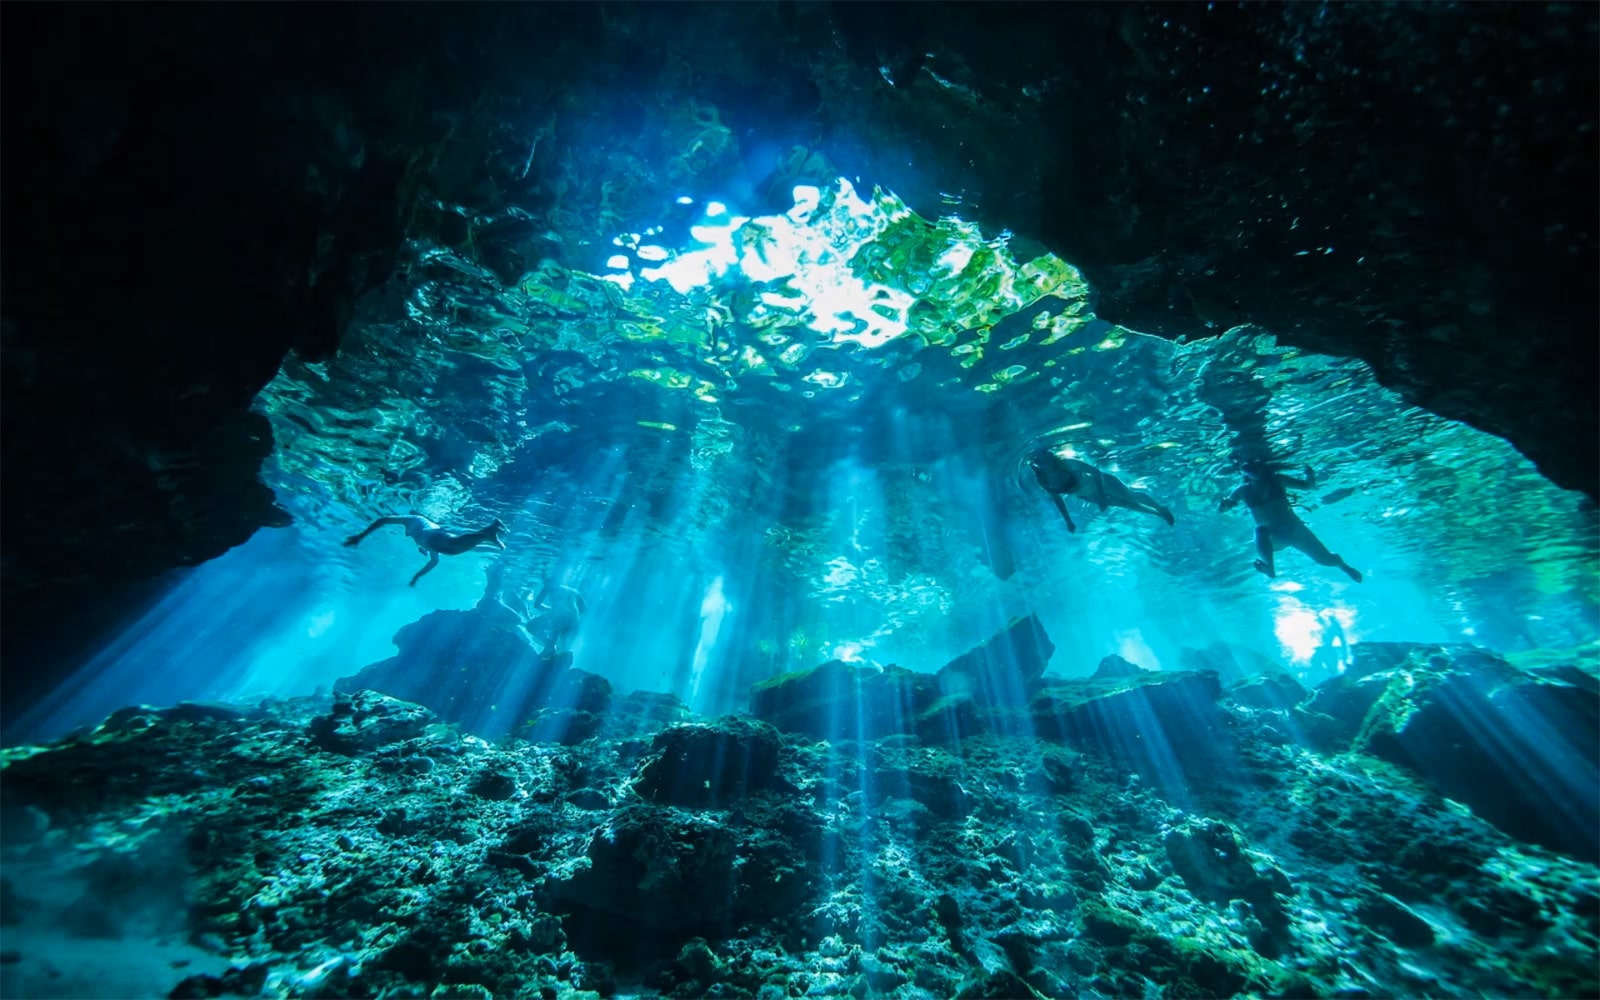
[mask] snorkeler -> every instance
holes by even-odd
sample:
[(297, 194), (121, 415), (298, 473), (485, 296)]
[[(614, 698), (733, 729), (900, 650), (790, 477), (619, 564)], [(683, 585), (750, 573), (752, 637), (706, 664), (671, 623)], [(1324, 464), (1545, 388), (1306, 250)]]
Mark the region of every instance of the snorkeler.
[(1274, 553), (1276, 548), (1291, 547), (1299, 550), (1321, 565), (1339, 567), (1355, 582), (1362, 582), (1362, 574), (1328, 549), (1299, 518), (1291, 508), (1286, 487), (1305, 489), (1313, 488), (1316, 482), (1313, 470), (1307, 466), (1304, 479), (1273, 471), (1265, 462), (1251, 461), (1240, 466), (1245, 481), (1221, 502), (1220, 510), (1226, 512), (1242, 501), (1248, 505), (1256, 525), (1255, 538), (1258, 555), (1253, 567), (1270, 579), (1276, 576)]
[(540, 590), (532, 602), (534, 609), (546, 612), (531, 619), (523, 626), (531, 637), (542, 644), (541, 655), (547, 659), (557, 655), (563, 642), (569, 643), (577, 632), (581, 617), (588, 610), (581, 594), (573, 588), (553, 583), (547, 571)]
[(481, 544), (488, 544), (506, 549), (502, 536), (506, 530), (502, 522), (497, 518), (484, 527), (458, 535), (444, 531), (439, 525), (424, 517), (410, 515), (380, 517), (360, 533), (348, 537), (344, 542), (344, 546), (356, 546), (368, 535), (379, 528), (390, 525), (403, 525), (407, 535), (418, 545), (421, 552), (429, 556), (429, 562), (413, 576), (409, 585), (414, 586), (419, 579), (438, 565), (440, 555), (456, 555), (464, 553)]
[(1029, 455), (1028, 462), (1040, 486), (1047, 492), (1066, 521), (1069, 531), (1076, 532), (1076, 527), (1062, 497), (1070, 495), (1096, 504), (1103, 510), (1110, 506), (1151, 513), (1173, 525), (1175, 519), (1171, 511), (1144, 492), (1127, 486), (1116, 477), (1080, 460), (1063, 458), (1048, 449), (1040, 448)]
[(1342, 673), (1350, 661), (1350, 645), (1340, 620), (1332, 611), (1325, 609), (1317, 616), (1322, 628), (1321, 639), (1311, 658), (1310, 666), (1328, 676), (1333, 676)]

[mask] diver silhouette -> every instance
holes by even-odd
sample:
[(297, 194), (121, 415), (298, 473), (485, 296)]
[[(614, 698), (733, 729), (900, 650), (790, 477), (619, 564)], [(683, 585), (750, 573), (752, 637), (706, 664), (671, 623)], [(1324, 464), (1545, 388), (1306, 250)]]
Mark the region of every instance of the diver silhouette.
[(576, 633), (587, 608), (582, 596), (576, 589), (554, 582), (547, 571), (543, 576), (541, 588), (531, 602), (533, 610), (546, 612), (530, 618), (523, 627), (530, 637), (542, 645), (541, 656), (551, 658), (559, 654), (563, 642), (569, 645)]
[(1163, 519), (1171, 526), (1175, 521), (1172, 511), (1142, 491), (1128, 486), (1115, 476), (1080, 460), (1063, 458), (1049, 449), (1041, 448), (1030, 454), (1028, 461), (1037, 481), (1050, 497), (1065, 520), (1069, 531), (1076, 532), (1076, 527), (1062, 497), (1073, 496), (1098, 505), (1101, 510), (1111, 506), (1150, 513)]
[(1330, 610), (1324, 610), (1317, 616), (1322, 628), (1319, 644), (1311, 657), (1310, 666), (1328, 676), (1335, 676), (1343, 672), (1350, 661), (1351, 654), (1349, 642), (1339, 618)]
[(417, 515), (380, 517), (362, 531), (346, 538), (343, 544), (352, 547), (357, 545), (368, 535), (379, 528), (391, 525), (402, 525), (407, 535), (418, 545), (420, 552), (429, 556), (428, 563), (412, 577), (409, 585), (414, 586), (419, 579), (438, 565), (440, 555), (457, 555), (467, 552), (481, 544), (490, 544), (502, 549), (506, 548), (502, 537), (506, 530), (504, 524), (497, 518), (484, 527), (459, 534), (446, 533), (436, 522)]
[(1253, 566), (1268, 578), (1276, 578), (1275, 549), (1286, 547), (1298, 549), (1320, 565), (1338, 567), (1357, 583), (1363, 580), (1362, 574), (1328, 549), (1297, 516), (1291, 507), (1286, 488), (1310, 489), (1317, 483), (1313, 471), (1308, 465), (1303, 479), (1274, 471), (1266, 462), (1252, 461), (1243, 464), (1239, 469), (1246, 480), (1221, 502), (1220, 510), (1226, 513), (1242, 501), (1248, 506), (1256, 524), (1255, 539), (1258, 555)]

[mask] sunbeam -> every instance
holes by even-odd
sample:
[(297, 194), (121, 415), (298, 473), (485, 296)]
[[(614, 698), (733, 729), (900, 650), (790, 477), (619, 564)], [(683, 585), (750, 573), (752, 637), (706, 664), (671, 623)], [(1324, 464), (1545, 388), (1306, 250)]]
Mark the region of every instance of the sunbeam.
[(0, 768), (0, 997), (890, 998), (1600, 996), (1600, 516), (1594, 503), (1595, 5), (779, 4), (318, 5), (14, 5), (7, 8), (4, 305), (6, 682)]

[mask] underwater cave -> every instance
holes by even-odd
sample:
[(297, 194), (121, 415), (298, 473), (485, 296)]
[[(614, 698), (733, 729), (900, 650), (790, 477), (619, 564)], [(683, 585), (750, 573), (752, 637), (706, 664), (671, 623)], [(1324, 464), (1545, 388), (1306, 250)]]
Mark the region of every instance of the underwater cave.
[(0, 405), (0, 997), (853, 997), (857, 998), (1571, 996), (1600, 995), (1600, 5), (1554, 3), (780, 3), (8, 5), (0, 13)]

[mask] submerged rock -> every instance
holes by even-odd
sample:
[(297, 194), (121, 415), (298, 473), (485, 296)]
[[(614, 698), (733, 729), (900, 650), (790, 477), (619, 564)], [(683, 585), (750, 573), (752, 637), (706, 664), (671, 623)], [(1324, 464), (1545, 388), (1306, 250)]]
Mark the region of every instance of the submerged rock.
[(1012, 620), (1006, 628), (930, 675), (895, 666), (876, 668), (834, 661), (757, 683), (751, 690), (751, 713), (783, 730), (824, 738), (868, 740), (891, 734), (916, 735), (928, 743), (950, 743), (1007, 723), (1042, 685), (1041, 679), (1054, 648), (1036, 615)]
[(1003, 630), (973, 649), (944, 665), (935, 675), (940, 692), (945, 696), (970, 696), (981, 709), (1023, 705), (1036, 689), (1055, 648), (1036, 615), (1011, 620)]
[(611, 702), (611, 684), (598, 675), (567, 666), (571, 658), (543, 659), (533, 647), (522, 629), (522, 619), (497, 601), (485, 599), (472, 609), (433, 612), (401, 628), (394, 637), (398, 655), (371, 665), (334, 683), (336, 693), (370, 689), (428, 707), (444, 721), (457, 723), (490, 739), (520, 730), (540, 741), (579, 743), (597, 733)]
[(1147, 671), (1117, 654), (1109, 654), (1101, 659), (1090, 679), (1097, 680), (1115, 680), (1141, 676)]
[(1345, 674), (1322, 684), (1308, 707), (1334, 721), (1333, 734), (1347, 746), (1413, 770), (1442, 794), (1462, 802), (1512, 836), (1586, 858), (1600, 857), (1600, 701), (1586, 685), (1572, 683), (1557, 674), (1533, 674), (1477, 647), (1397, 643), (1364, 643), (1353, 646), (1354, 660)]
[(373, 691), (358, 691), (347, 699), (338, 699), (329, 713), (313, 719), (308, 729), (313, 744), (324, 749), (347, 754), (357, 754), (371, 751), (383, 746), (420, 736), (435, 717), (428, 709)]
[(707, 725), (696, 724), (676, 726), (658, 733), (651, 742), (650, 755), (640, 767), (632, 788), (647, 801), (697, 808), (716, 807), (738, 797), (762, 790), (789, 790), (793, 787), (778, 774), (784, 747), (778, 732), (768, 724), (729, 717)]
[[(1059, 726), (1050, 742), (1001, 727), (938, 746), (902, 732), (865, 740), (789, 739), (761, 720), (690, 718), (645, 740), (629, 727), (602, 727), (581, 749), (513, 738), (494, 744), (428, 721), (427, 710), (368, 691), (328, 704), (308, 699), (178, 723), (144, 708), (59, 745), (0, 752), (0, 796), (8, 823), (32, 807), (49, 818), (24, 838), (0, 837), (0, 917), (21, 958), (0, 965), (0, 995), (30, 995), (21, 976), (41, 974), (29, 936), (69, 927), (154, 950), (154, 932), (191, 936), (242, 966), (160, 970), (147, 995), (276, 990), (287, 996), (714, 996), (1017, 995), (1326, 996), (1367, 993), (1570, 997), (1596, 994), (1596, 865), (1518, 843), (1473, 814), (1432, 796), (1408, 770), (1364, 753), (1325, 754), (1268, 737), (1290, 714), (1219, 710), (1214, 675), (1149, 672), (1131, 679), (1053, 683), (1034, 698)], [(1189, 767), (1208, 748), (1231, 748), (1231, 767)], [(342, 752), (306, 752), (312, 730)], [(1175, 756), (1183, 782), (1159, 780)]]
[(1209, 765), (1224, 746), (1217, 703), (1221, 691), (1217, 675), (1208, 671), (1142, 672), (1139, 676), (1118, 680), (1071, 679), (1040, 690), (1027, 707), (1035, 731), (1044, 737), (1094, 747), (1124, 759), (1151, 777), (1166, 779)]
[(1310, 696), (1310, 692), (1294, 677), (1281, 671), (1271, 671), (1247, 678), (1228, 687), (1224, 695), (1225, 700), (1247, 707), (1274, 710), (1286, 710), (1298, 705)]
[(1277, 894), (1293, 891), (1289, 879), (1279, 869), (1249, 855), (1236, 832), (1223, 822), (1192, 820), (1166, 833), (1163, 841), (1170, 864), (1188, 889), (1200, 900), (1224, 904), (1237, 898), (1249, 904), (1255, 917), (1271, 936), (1285, 935), (1289, 927), (1289, 918)]
[(937, 699), (937, 686), (932, 676), (893, 666), (877, 669), (834, 660), (810, 669), (789, 673), (757, 683), (751, 689), (751, 714), (783, 730), (821, 738), (871, 739), (888, 734), (911, 732), (913, 720)]
[(1408, 947), (1424, 947), (1434, 943), (1436, 935), (1432, 925), (1403, 902), (1386, 893), (1378, 893), (1364, 900), (1357, 909), (1357, 914), (1367, 923), (1387, 935), (1398, 944)]
[(681, 933), (685, 939), (700, 932), (724, 929), (735, 911), (736, 867), (736, 834), (714, 818), (651, 805), (635, 804), (614, 813), (607, 825), (590, 835), (586, 851), (588, 866), (551, 886), (552, 894), (567, 906), (602, 911), (615, 919), (655, 932)]

